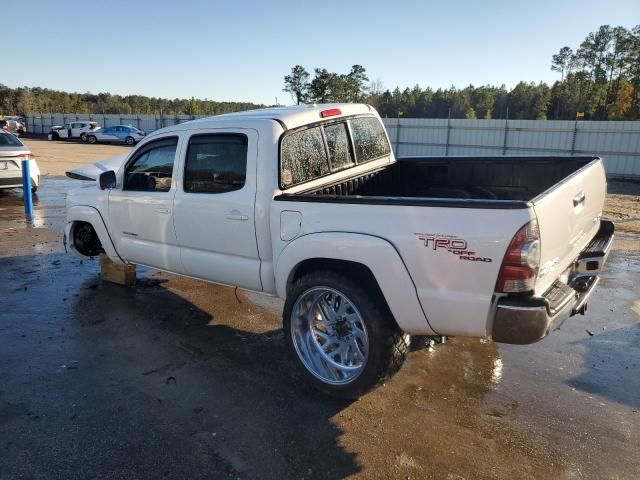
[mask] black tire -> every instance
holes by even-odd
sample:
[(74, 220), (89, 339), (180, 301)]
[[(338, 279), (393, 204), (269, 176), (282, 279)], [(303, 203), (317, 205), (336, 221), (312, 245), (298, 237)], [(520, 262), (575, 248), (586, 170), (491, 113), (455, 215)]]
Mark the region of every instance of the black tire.
[(97, 139), (94, 135), (90, 135), (86, 137), (89, 144), (95, 144), (97, 143)]
[(32, 186), (31, 189), (32, 193), (36, 193), (38, 189), (38, 186), (36, 185)]
[(134, 138), (130, 136), (127, 136), (125, 139), (125, 144), (131, 146), (135, 145), (135, 143), (136, 143)]
[(73, 227), (71, 241), (78, 252), (82, 255), (89, 257), (98, 256), (103, 250), (100, 240), (91, 224), (84, 222), (76, 222)]
[(52, 140), (56, 140), (56, 141), (60, 140), (60, 137), (58, 132), (54, 131), (51, 135), (52, 135)]
[(81, 132), (80, 139), (82, 142), (86, 142), (87, 140), (87, 136), (85, 132), (83, 132), (82, 134)]
[[(304, 377), (312, 386), (329, 395), (340, 398), (356, 399), (385, 381), (396, 373), (401, 367), (409, 350), (409, 338), (397, 325), (387, 305), (376, 287), (341, 272), (328, 270), (311, 272), (302, 276), (294, 282), (286, 299), (283, 315), (283, 320), (286, 340), (298, 367)], [(296, 351), (291, 330), (291, 317), (294, 306), (298, 298), (313, 287), (328, 287), (337, 290), (347, 296), (360, 312), (369, 337), (369, 353), (362, 371), (354, 380), (345, 384), (333, 384), (322, 381), (307, 369)]]

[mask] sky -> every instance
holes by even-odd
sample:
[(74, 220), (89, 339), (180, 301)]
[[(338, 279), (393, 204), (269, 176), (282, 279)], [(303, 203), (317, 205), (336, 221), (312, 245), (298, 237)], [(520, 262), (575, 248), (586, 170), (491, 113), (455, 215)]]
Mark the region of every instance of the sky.
[(298, 63), (311, 72), (317, 67), (347, 74), (353, 64), (363, 64), (371, 80), (380, 79), (385, 88), (415, 86), (440, 88), (487, 84), (513, 86), (520, 80), (553, 82), (560, 74), (550, 71), (551, 56), (566, 44), (575, 49), (588, 33), (605, 24), (630, 28), (640, 23), (640, 0), (553, 0), (522, 1), (468, 0), (448, 1), (390, 0), (237, 1), (215, 0), (112, 0), (75, 3), (44, 0), (15, 1), (3, 0), (0, 9), (5, 50), (0, 68), (0, 83), (13, 87), (34, 86), (77, 92), (104, 92), (174, 98), (205, 98), (217, 100), (291, 104), (291, 97), (283, 91), (283, 77)]

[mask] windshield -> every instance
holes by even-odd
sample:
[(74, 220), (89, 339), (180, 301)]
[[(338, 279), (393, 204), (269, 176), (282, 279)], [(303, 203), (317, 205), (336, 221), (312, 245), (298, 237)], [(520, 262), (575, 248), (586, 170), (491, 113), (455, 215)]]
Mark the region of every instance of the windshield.
[(5, 133), (0, 133), (0, 146), (20, 146), (20, 147), (24, 146), (18, 139), (18, 138), (11, 134)]

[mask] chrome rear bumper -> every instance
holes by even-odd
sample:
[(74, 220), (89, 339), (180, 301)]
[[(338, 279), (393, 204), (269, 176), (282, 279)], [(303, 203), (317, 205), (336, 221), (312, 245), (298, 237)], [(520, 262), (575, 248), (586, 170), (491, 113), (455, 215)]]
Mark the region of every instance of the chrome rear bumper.
[(541, 297), (525, 296), (527, 297), (509, 296), (498, 299), (492, 332), (492, 339), (497, 342), (516, 344), (528, 344), (536, 342), (545, 337), (553, 326), (559, 326), (569, 317), (579, 313), (585, 314), (587, 301), (598, 283), (599, 279), (598, 275), (606, 261), (614, 235), (614, 226), (612, 222), (602, 220), (597, 234), (580, 254), (574, 265), (572, 275), (568, 284), (558, 280)]

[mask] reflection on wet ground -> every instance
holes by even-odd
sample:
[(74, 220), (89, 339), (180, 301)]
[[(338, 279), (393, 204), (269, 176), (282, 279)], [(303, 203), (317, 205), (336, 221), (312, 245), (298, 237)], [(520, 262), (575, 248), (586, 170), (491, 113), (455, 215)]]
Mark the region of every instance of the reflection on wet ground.
[(135, 290), (100, 283), (97, 261), (82, 261), (64, 253), (60, 238), (64, 215), (64, 191), (78, 182), (62, 179), (46, 179), (37, 203), (41, 225), (29, 228), (22, 219), (19, 192), (0, 194), (0, 281), (4, 287), (0, 299), (0, 478), (90, 478), (108, 476), (131, 478), (393, 478), (636, 478), (640, 468), (640, 351), (640, 251), (614, 251), (586, 317), (574, 317), (544, 341), (532, 346), (499, 346), (486, 340), (457, 338), (435, 348), (413, 351), (402, 371), (387, 384), (356, 402), (337, 401), (323, 396), (306, 386), (293, 368), (280, 329), (279, 302), (211, 285), (143, 269)]

